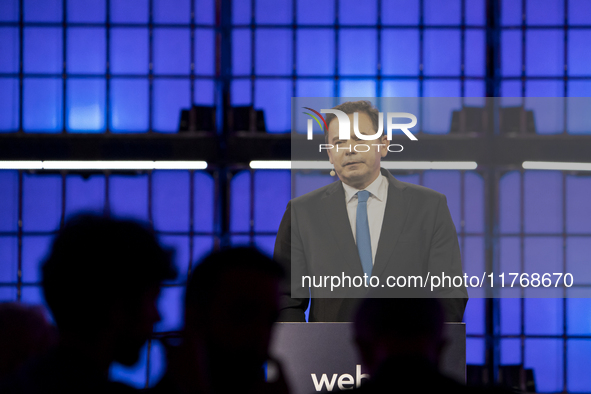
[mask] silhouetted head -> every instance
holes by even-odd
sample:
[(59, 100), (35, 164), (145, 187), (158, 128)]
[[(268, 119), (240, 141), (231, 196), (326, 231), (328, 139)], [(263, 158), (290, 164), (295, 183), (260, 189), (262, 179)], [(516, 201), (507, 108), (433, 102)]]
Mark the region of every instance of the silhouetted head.
[(15, 302), (0, 303), (0, 380), (19, 369), (32, 359), (43, 354), (57, 342), (55, 327), (51, 325), (42, 306), (36, 305), (28, 305)]
[[(369, 297), (391, 297), (389, 298), (366, 298), (361, 302), (354, 318), (355, 334), (355, 340), (364, 363), (369, 370), (370, 374), (374, 373), (381, 363), (390, 358), (396, 356), (419, 358), (427, 361), (437, 367), (444, 344), (443, 331), (444, 314), (439, 301), (434, 298), (425, 298), (423, 293), (411, 291), (398, 293), (389, 288), (390, 292), (374, 292)], [(399, 295), (408, 297), (416, 295), (422, 298), (390, 298)]]
[(148, 227), (129, 220), (119, 220), (89, 215), (80, 215), (68, 221), (54, 240), (50, 254), (42, 268), (44, 295), (61, 335), (66, 337), (98, 342), (107, 341), (112, 348), (114, 360), (129, 366), (137, 361), (140, 348), (150, 336), (153, 326), (160, 318), (156, 304), (162, 281), (177, 276), (171, 264), (170, 254), (159, 245), (154, 234)]
[(278, 264), (255, 249), (243, 247), (225, 250), (208, 255), (195, 269), (188, 283), (185, 301), (185, 332), (187, 336), (197, 335), (206, 343), (208, 359), (213, 369), (223, 366), (234, 373), (236, 368), (246, 372), (259, 369), (266, 360), (273, 325), (277, 319), (279, 308), (279, 282), (284, 272)]

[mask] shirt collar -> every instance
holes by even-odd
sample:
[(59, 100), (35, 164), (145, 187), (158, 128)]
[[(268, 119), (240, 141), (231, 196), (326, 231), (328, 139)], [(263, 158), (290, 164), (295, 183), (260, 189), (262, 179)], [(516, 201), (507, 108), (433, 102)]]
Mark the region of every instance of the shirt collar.
[(342, 182), (346, 197), (346, 202), (348, 202), (354, 197), (355, 197), (357, 192), (361, 190), (366, 190), (370, 192), (371, 196), (375, 197), (380, 201), (384, 201), (387, 191), (387, 187), (382, 186), (387, 185), (387, 181), (385, 176), (381, 174), (368, 186), (364, 189), (357, 189), (353, 187)]

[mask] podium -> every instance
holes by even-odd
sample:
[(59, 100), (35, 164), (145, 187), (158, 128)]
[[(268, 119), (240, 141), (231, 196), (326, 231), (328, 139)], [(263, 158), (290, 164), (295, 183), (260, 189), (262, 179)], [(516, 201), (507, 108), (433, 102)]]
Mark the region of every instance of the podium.
[[(368, 377), (357, 353), (353, 339), (353, 327), (351, 323), (276, 323), (271, 344), (271, 354), (281, 362), (284, 373), (291, 387), (292, 394), (308, 394), (320, 391), (334, 391), (339, 390), (339, 385), (344, 388), (352, 388)], [(466, 358), (466, 336), (464, 323), (445, 323), (444, 332), (447, 341), (447, 345), (443, 353), (440, 369), (446, 375), (460, 382), (465, 382)]]

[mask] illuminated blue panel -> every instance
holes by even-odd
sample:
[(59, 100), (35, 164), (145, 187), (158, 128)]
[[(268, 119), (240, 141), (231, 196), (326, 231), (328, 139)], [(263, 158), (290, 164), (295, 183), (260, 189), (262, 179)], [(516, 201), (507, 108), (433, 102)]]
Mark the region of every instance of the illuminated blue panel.
[(113, 175), (109, 177), (109, 203), (111, 215), (117, 217), (129, 218), (137, 220), (148, 221), (148, 175), (142, 175), (129, 176), (121, 175)]
[(562, 76), (564, 71), (564, 35), (563, 31), (557, 30), (539, 30), (528, 30), (526, 33), (526, 72), (528, 76)]
[(334, 22), (334, 10), (335, 0), (297, 0), (296, 4), (297, 8), (297, 23), (302, 25), (311, 24), (320, 25), (318, 24), (332, 25)]
[[(591, 81), (578, 81), (574, 80), (568, 82), (568, 97), (587, 97), (591, 96)], [(587, 128), (585, 131), (585, 134), (591, 131)], [(569, 130), (569, 132), (573, 132)]]
[(230, 232), (245, 232), (250, 231), (250, 206), (251, 202), (250, 183), (250, 172), (246, 170), (238, 173), (233, 176), (231, 182), (230, 205)]
[(113, 78), (110, 82), (110, 127), (112, 132), (146, 132), (149, 127), (149, 84), (148, 80), (140, 79), (123, 79)]
[(588, 202), (588, 199), (591, 194), (591, 178), (567, 175), (566, 184), (566, 196), (567, 200), (566, 211), (566, 228), (568, 233), (591, 233), (591, 221), (587, 219), (591, 217), (591, 206)]
[(449, 134), (453, 111), (459, 111), (462, 107), (461, 92), (459, 80), (426, 80), (424, 83), (424, 90), (423, 92), (425, 97), (448, 97), (448, 100), (425, 100), (422, 113), (419, 117), (419, 121), (426, 133), (435, 134)]
[(12, 287), (13, 286), (9, 287), (0, 287), (0, 302), (7, 302), (16, 301), (17, 299), (17, 291), (16, 286)]
[(525, 188), (524, 205), (525, 213), (524, 226), (526, 232), (531, 233), (537, 233), (562, 232), (562, 173), (554, 171), (527, 171), (524, 176)]
[(465, 74), (468, 76), (484, 76), (485, 72), (485, 35), (483, 30), (467, 30), (465, 34)]
[(204, 171), (194, 172), (194, 196), (195, 200), (194, 205), (194, 216), (193, 227), (195, 231), (202, 232), (213, 232), (214, 228), (214, 211), (215, 207), (214, 200), (214, 181), (212, 175)]
[(69, 22), (87, 22), (104, 23), (106, 20), (106, 0), (67, 0), (67, 18)]
[(79, 28), (73, 27), (67, 29), (67, 73), (104, 74), (106, 70), (106, 33), (104, 28), (87, 28), (89, 27)]
[(110, 16), (111, 22), (118, 23), (147, 23), (149, 14), (149, 0), (118, 0), (110, 2)]
[(467, 304), (466, 309), (464, 315), (464, 321), (466, 324), (466, 332), (468, 335), (472, 334), (476, 335), (480, 334), (484, 334), (484, 302), (485, 300), (481, 298), (475, 299), (470, 299)]
[(213, 29), (195, 29), (195, 74), (200, 75), (208, 75), (213, 76), (215, 73), (215, 35)]
[(191, 261), (193, 268), (204, 258), (213, 251), (214, 245), (214, 238), (210, 236), (197, 236), (193, 238), (193, 256)]
[(63, 13), (62, 8), (62, 0), (23, 0), (24, 12), (24, 18), (25, 22), (61, 22)]
[(18, 78), (0, 78), (0, 132), (13, 131), (17, 131), (19, 124), (19, 112), (18, 108), (19, 104), (19, 82)]
[(524, 363), (525, 368), (533, 368), (536, 381), (536, 392), (558, 392), (562, 391), (563, 385), (563, 344), (562, 340), (556, 339), (525, 339), (525, 358)]
[(40, 268), (45, 259), (49, 254), (54, 236), (23, 236), (22, 257), (22, 277), (24, 282), (41, 282), (41, 273)]
[(591, 37), (591, 33), (587, 30), (580, 30), (570, 29), (568, 37), (568, 73), (572, 76), (578, 76), (591, 75), (591, 65), (590, 67), (591, 57), (587, 50)]
[(382, 23), (388, 25), (415, 25), (419, 24), (419, 14), (420, 16), (419, 7), (420, 3), (415, 0), (393, 0), (388, 2), (387, 6), (383, 5), (381, 11)]
[(517, 76), (521, 75), (522, 67), (521, 31), (515, 30), (507, 30), (501, 32), (501, 55), (503, 60), (501, 63), (501, 72), (503, 76)]
[(419, 71), (419, 34), (418, 29), (383, 29), (381, 45), (382, 43), (381, 62), (383, 75), (418, 75)]
[(587, 392), (591, 391), (591, 376), (588, 372), (588, 367), (591, 363), (591, 340), (586, 339), (572, 339), (567, 341), (567, 388), (569, 392)]
[(179, 286), (177, 287), (165, 287), (161, 289), (161, 293), (158, 302), (158, 308), (162, 318), (162, 320), (154, 325), (154, 331), (159, 332), (180, 330), (183, 325), (183, 309), (182, 311), (184, 288)]
[(526, 235), (524, 246), (525, 258), (524, 256), (525, 266), (525, 271), (530, 274), (535, 273), (546, 273), (561, 272), (563, 265), (563, 244), (562, 237), (558, 236), (554, 237), (527, 237)]
[(466, 2), (465, 1), (466, 24), (471, 25), (484, 25), (486, 22), (486, 9), (484, 0), (474, 0)]
[[(468, 80), (464, 82), (464, 97), (475, 97), (482, 98), (486, 96), (485, 89), (485, 85), (484, 81)], [(484, 100), (482, 100), (482, 104), (484, 104)]]
[(362, 2), (354, 0), (339, 0), (339, 23), (343, 25), (375, 25), (377, 22), (377, 0), (369, 0)]
[(470, 232), (484, 232), (484, 180), (477, 172), (467, 172), (465, 175), (465, 202), (464, 207), (465, 211), (465, 215), (464, 219), (465, 223), (465, 231)]
[[(571, 273), (574, 278), (576, 278), (576, 283), (580, 285), (591, 285), (591, 272), (589, 269), (589, 257), (591, 254), (591, 237), (568, 237), (566, 241), (566, 268), (565, 272)], [(557, 273), (562, 271), (553, 271)], [(591, 330), (591, 324), (588, 328)]]
[(230, 242), (232, 247), (249, 246), (253, 246), (253, 242), (252, 244), (249, 236), (233, 236), (231, 237), (230, 238)]
[(191, 0), (153, 0), (152, 11), (154, 22), (159, 23), (177, 24), (182, 23), (186, 24), (190, 23), (191, 11)]
[(418, 185), (420, 185), (420, 178), (419, 174), (411, 174), (407, 175), (397, 174), (393, 174), (396, 179), (401, 181)]
[(297, 46), (297, 52), (296, 56), (297, 66), (297, 73), (300, 75), (333, 75), (335, 70), (335, 47), (334, 43), (335, 35), (334, 30), (330, 29), (298, 29), (296, 38)]
[(372, 79), (373, 80), (348, 80), (340, 79), (339, 82), (340, 97), (376, 97), (376, 81)]
[(62, 57), (62, 29), (53, 27), (24, 27), (24, 73), (61, 73), (63, 60)]
[(19, 64), (19, 30), (15, 27), (0, 27), (0, 52), (3, 54), (0, 58), (0, 73), (14, 73), (18, 72)]
[(278, 230), (280, 222), (290, 198), (291, 193), (290, 180), (290, 170), (259, 170), (255, 172), (254, 209), (254, 230), (258, 232), (266, 231), (275, 232)]
[(423, 182), (425, 186), (445, 195), (447, 199), (447, 204), (457, 231), (459, 232), (461, 219), (460, 194), (460, 171), (448, 171), (430, 170), (424, 172)]
[(241, 80), (236, 80), (232, 81), (231, 86), (231, 105), (247, 105), (251, 104), (251, 87), (252, 85), (250, 80), (243, 79)]
[(292, 32), (288, 29), (257, 29), (255, 35), (256, 42), (255, 49), (255, 72), (260, 75), (287, 75), (291, 74), (292, 68)]
[(466, 338), (466, 363), (472, 365), (484, 365), (485, 363), (484, 354), (485, 356), (485, 348), (484, 339), (478, 338)]
[(181, 109), (190, 107), (191, 103), (190, 90), (190, 84), (188, 80), (165, 79), (155, 79), (153, 86), (153, 126), (154, 130), (162, 132), (176, 132), (179, 127)]
[(147, 344), (141, 348), (139, 359), (137, 363), (130, 367), (124, 366), (116, 362), (112, 363), (109, 369), (109, 380), (123, 383), (137, 389), (141, 389), (145, 387), (147, 368)]
[(341, 75), (376, 75), (377, 71), (377, 33), (375, 29), (339, 29), (339, 71)]
[(455, 30), (425, 29), (424, 36), (424, 69), (425, 75), (435, 76), (439, 75), (452, 76), (456, 76), (460, 75), (461, 60), (460, 43), (460, 30)]
[(502, 81), (501, 84), (501, 95), (504, 97), (519, 97), (523, 96), (521, 86), (521, 81)]
[(4, 170), (0, 172), (0, 183), (2, 186), (0, 189), (0, 232), (17, 231), (18, 229), (18, 171), (10, 171)]
[(387, 80), (382, 82), (382, 97), (419, 97), (419, 84), (417, 80)]
[(301, 97), (330, 97), (334, 96), (334, 80), (330, 79), (309, 79), (311, 80), (303, 79), (298, 79), (296, 83), (296, 96)]
[(564, 22), (564, 7), (563, 0), (527, 0), (526, 7), (526, 23), (529, 25), (562, 25)]
[(79, 175), (66, 175), (66, 199), (65, 212), (66, 218), (74, 214), (81, 212), (91, 212), (97, 214), (102, 214), (104, 210), (105, 198), (105, 177), (102, 175), (92, 175), (88, 177), (83, 177)]
[(285, 79), (274, 79), (270, 80), (260, 79), (255, 80), (255, 102), (254, 104), (256, 109), (263, 109), (265, 113), (265, 119), (268, 132), (275, 133), (277, 132), (282, 133), (290, 131), (290, 109), (292, 93), (292, 81)]
[(281, 1), (281, 2), (274, 0), (256, 0), (255, 5), (255, 22), (261, 24), (288, 24), (292, 23), (292, 1), (290, 0)]
[(251, 1), (232, 1), (232, 20), (233, 24), (251, 24)]
[(166, 371), (167, 360), (166, 359), (166, 350), (160, 341), (152, 339), (150, 349), (149, 376), (149, 387), (154, 387), (161, 379)]
[[(43, 292), (41, 286), (27, 286), (22, 289), (22, 297), (21, 302), (29, 304), (40, 304), (44, 306), (48, 310), (47, 306), (44, 300)], [(49, 317), (51, 321), (51, 316), (49, 316)]]
[[(519, 335), (521, 332), (521, 298), (504, 298), (499, 300), (500, 304), (500, 311), (501, 333), (503, 335)], [(509, 246), (505, 243), (505, 249)], [(505, 277), (506, 285), (507, 283), (507, 277)], [(518, 253), (518, 251), (515, 247), (515, 252)]]
[(94, 78), (90, 79), (70, 78), (67, 82), (67, 101), (66, 105), (67, 129), (70, 132), (99, 132), (104, 131), (106, 125), (105, 118), (106, 88), (106, 80), (101, 78), (99, 79)]
[(191, 259), (189, 249), (190, 238), (188, 236), (170, 235), (160, 235), (158, 238), (161, 245), (165, 248), (173, 251), (173, 261), (177, 271), (177, 278), (171, 281), (167, 281), (170, 283), (175, 282), (186, 282), (189, 265)]
[(189, 199), (190, 195), (189, 182), (189, 173), (186, 171), (154, 171), (152, 177), (152, 200), (153, 220), (154, 226), (157, 231), (188, 231), (190, 218), (189, 212), (190, 206)]
[(591, 24), (591, 3), (586, 0), (569, 0), (568, 11), (568, 23), (571, 25), (587, 25)]
[[(591, 316), (588, 312), (591, 308), (591, 299), (587, 298), (567, 298), (567, 335), (591, 335)], [(573, 274), (575, 278), (577, 277)]]
[(194, 99), (193, 97), (194, 104), (203, 105), (214, 105), (215, 82), (211, 78), (206, 80), (196, 80), (194, 83)]
[(501, 339), (500, 350), (501, 361), (501, 365), (516, 365), (522, 363), (521, 358), (521, 344), (519, 339)]
[(254, 243), (257, 248), (263, 253), (272, 258), (274, 250), (274, 248), (275, 240), (276, 236), (255, 236), (254, 239)]
[[(526, 298), (524, 308), (525, 316), (525, 334), (530, 335), (561, 335), (563, 332), (562, 317), (563, 312), (562, 299), (532, 298)], [(561, 272), (559, 270), (553, 272)]]
[(112, 28), (110, 31), (110, 71), (114, 74), (147, 74), (149, 63), (148, 50), (149, 46), (148, 37), (149, 33), (147, 28)]
[(520, 239), (516, 237), (501, 237), (500, 250), (500, 267), (502, 272), (519, 272), (523, 269), (521, 267), (520, 252)]
[(591, 119), (587, 115), (587, 110), (591, 104), (591, 85), (591, 81), (569, 81), (567, 87), (568, 91), (564, 96), (577, 97), (572, 99), (568, 100), (566, 111), (567, 122), (566, 129), (569, 134), (587, 134), (591, 133)]
[(15, 236), (0, 236), (0, 282), (17, 282), (18, 260), (18, 238)]
[(522, 14), (521, 3), (520, 1), (506, 0), (501, 0), (501, 8), (500, 6), (501, 14), (501, 21), (502, 25), (520, 25), (522, 21)]
[(232, 32), (232, 71), (233, 75), (249, 75), (251, 72), (251, 34), (250, 29), (234, 29)]
[(213, 25), (215, 22), (215, 0), (195, 0), (195, 22), (198, 24), (208, 24)]
[(459, 25), (461, 21), (461, 0), (455, 0), (441, 1), (439, 0), (424, 0), (424, 19), (426, 24), (431, 25)]
[(60, 175), (37, 175), (23, 174), (23, 231), (54, 231), (58, 229), (60, 224), (62, 197), (62, 184)]
[(0, 21), (18, 21), (19, 15), (19, 0), (5, 0), (0, 3)]
[(312, 191), (318, 189), (331, 183), (335, 181), (335, 178), (331, 176), (324, 172), (318, 171), (313, 171), (315, 172), (305, 174), (298, 172), (295, 175), (295, 189), (293, 192), (294, 197), (300, 196)]
[(190, 30), (177, 28), (157, 28), (153, 30), (154, 62), (154, 74), (190, 74)]
[[(525, 84), (526, 90), (526, 97), (563, 97), (564, 85), (563, 81), (557, 80), (527, 80)], [(539, 119), (540, 114), (534, 113), (536, 120), (536, 129), (538, 133), (545, 134), (558, 133), (562, 131), (562, 119), (559, 119), (557, 115), (562, 114), (562, 108), (553, 108), (552, 115), (549, 120), (553, 120), (553, 122), (540, 122)], [(561, 127), (557, 129), (555, 125), (559, 123)], [(548, 124), (555, 127), (553, 131)]]

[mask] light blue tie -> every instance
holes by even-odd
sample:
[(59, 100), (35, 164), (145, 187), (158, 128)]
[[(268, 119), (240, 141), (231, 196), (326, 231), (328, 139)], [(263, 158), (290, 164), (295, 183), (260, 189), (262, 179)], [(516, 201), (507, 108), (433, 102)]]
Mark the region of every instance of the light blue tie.
[(368, 191), (364, 190), (357, 193), (358, 198), (358, 202), (356, 216), (356, 239), (357, 247), (364, 272), (368, 277), (368, 282), (371, 275), (373, 267), (372, 260), (372, 254), (370, 234), (367, 211), (367, 202), (370, 195)]

